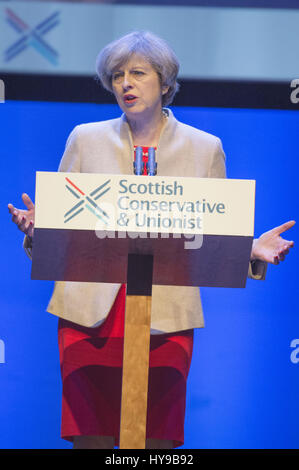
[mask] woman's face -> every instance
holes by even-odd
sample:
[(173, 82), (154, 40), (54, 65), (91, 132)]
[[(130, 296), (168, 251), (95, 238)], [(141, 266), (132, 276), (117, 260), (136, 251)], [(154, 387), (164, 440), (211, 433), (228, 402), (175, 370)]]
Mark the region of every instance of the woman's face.
[(152, 65), (139, 55), (133, 55), (127, 62), (115, 70), (112, 76), (112, 85), (114, 94), (121, 109), (129, 118), (138, 119), (138, 117), (144, 117), (161, 110), (162, 104), (162, 95), (168, 91), (168, 87), (161, 88), (159, 77)]

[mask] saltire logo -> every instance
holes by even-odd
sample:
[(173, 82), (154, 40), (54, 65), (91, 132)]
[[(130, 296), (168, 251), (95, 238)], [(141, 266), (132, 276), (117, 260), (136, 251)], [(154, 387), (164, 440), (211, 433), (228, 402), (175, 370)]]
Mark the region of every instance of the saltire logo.
[(107, 225), (108, 224), (109, 216), (96, 202), (99, 199), (106, 193), (110, 190), (109, 184), (111, 180), (107, 180), (106, 182), (99, 186), (87, 195), (80, 189), (67, 177), (65, 177), (67, 183), (65, 186), (72, 195), (79, 201), (69, 210), (65, 213), (64, 218), (64, 223), (66, 223), (81, 213), (85, 209), (89, 210), (91, 213)]
[(9, 62), (17, 56), (23, 51), (29, 47), (32, 47), (53, 65), (58, 65), (58, 52), (46, 42), (42, 37), (60, 23), (59, 16), (61, 12), (57, 11), (46, 18), (41, 22), (32, 28), (26, 23), (14, 12), (10, 8), (6, 8), (6, 22), (22, 37), (4, 51), (4, 61)]

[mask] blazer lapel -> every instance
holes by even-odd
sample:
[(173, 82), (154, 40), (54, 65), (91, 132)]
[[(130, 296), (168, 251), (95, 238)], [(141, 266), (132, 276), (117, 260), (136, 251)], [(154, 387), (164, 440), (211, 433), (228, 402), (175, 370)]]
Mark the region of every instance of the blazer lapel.
[(176, 119), (170, 109), (164, 107), (164, 110), (168, 116), (166, 124), (162, 130), (157, 149), (157, 176), (195, 176), (194, 158), (189, 158), (192, 150), (189, 144), (186, 133), (180, 131), (179, 126), (181, 125)]
[(120, 137), (121, 146), (117, 149), (116, 156), (120, 170), (120, 174), (133, 174), (134, 147), (131, 133), (129, 125), (126, 118), (125, 114), (122, 114), (119, 120), (118, 125), (119, 126), (118, 130), (118, 134)]

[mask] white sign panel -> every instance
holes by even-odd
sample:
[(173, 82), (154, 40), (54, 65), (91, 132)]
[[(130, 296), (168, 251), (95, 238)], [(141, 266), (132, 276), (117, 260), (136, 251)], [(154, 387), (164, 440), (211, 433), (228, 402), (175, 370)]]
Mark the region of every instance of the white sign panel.
[(119, 175), (49, 172), (37, 172), (36, 181), (36, 207), (35, 228), (107, 231), (151, 232), (166, 233), (253, 236), (254, 228), (254, 209), (255, 181), (251, 180), (195, 178), (148, 176)]

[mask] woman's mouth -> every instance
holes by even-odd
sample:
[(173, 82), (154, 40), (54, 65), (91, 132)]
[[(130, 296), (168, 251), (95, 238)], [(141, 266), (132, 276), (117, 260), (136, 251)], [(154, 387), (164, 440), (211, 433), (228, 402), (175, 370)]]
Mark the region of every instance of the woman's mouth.
[(138, 98), (134, 95), (129, 94), (125, 95), (123, 99), (126, 104), (131, 104), (135, 103)]

